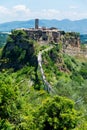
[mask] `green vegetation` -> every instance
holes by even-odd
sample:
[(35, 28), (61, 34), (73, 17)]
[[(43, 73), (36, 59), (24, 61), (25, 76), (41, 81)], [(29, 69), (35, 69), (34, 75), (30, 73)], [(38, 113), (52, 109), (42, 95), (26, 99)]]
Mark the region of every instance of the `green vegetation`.
[[(55, 48), (43, 54), (43, 66), (46, 77), (48, 82), (54, 87), (56, 94), (60, 95), (61, 96), (65, 96), (75, 101), (76, 103), (76, 109), (79, 110), (80, 108), (81, 112), (82, 110), (83, 116), (82, 120), (86, 119), (86, 124), (87, 122), (86, 114), (87, 112), (87, 95), (86, 97), (87, 91), (87, 71), (86, 73), (87, 67), (87, 60), (83, 59), (84, 60), (80, 60), (80, 58), (78, 58), (72, 57), (66, 54), (62, 54), (55, 46)], [(80, 128), (79, 129), (83, 130), (83, 128), (78, 127)], [(85, 130), (86, 130), (86, 126), (84, 129)]]
[[(7, 59), (7, 62), (5, 64), (5, 68), (15, 68), (13, 69), (17, 70), (21, 68), (26, 64), (34, 65), (34, 64), (36, 65), (37, 63), (35, 53), (35, 44), (34, 42), (29, 40), (27, 35), (24, 31), (20, 31), (21, 30), (17, 31), (13, 31), (11, 35), (9, 36), (7, 40), (7, 44), (5, 46), (3, 50), (1, 59), (3, 59), (3, 61), (5, 60)], [(4, 62), (2, 64), (2, 66), (3, 66)], [(2, 68), (4, 68), (2, 67), (0, 67)]]
[(74, 105), (72, 101), (63, 97), (60, 97), (56, 96), (52, 98), (47, 98), (47, 99), (39, 109), (39, 111), (37, 111), (37, 120), (35, 120), (38, 128), (41, 130), (71, 130), (73, 127), (74, 129), (79, 119), (79, 113), (74, 109)]
[(0, 90), (0, 129), (3, 130), (86, 130), (87, 128), (87, 70), (86, 72), (87, 64), (87, 60), (82, 60), (78, 57), (79, 58), (72, 57), (68, 55), (61, 52), (61, 43), (55, 46), (50, 50), (44, 52), (42, 56), (42, 64), (47, 81), (51, 84), (55, 93), (49, 93), (44, 90), (44, 84), (42, 78), (37, 61), (38, 52), (51, 45), (40, 45), (34, 41), (30, 40), (25, 32), (21, 30), (17, 30), (12, 32), (12, 33), (8, 38), (7, 43), (0, 53)]
[(2, 48), (6, 43), (6, 39), (7, 41), (8, 34), (4, 33), (4, 35), (1, 31), (0, 33), (0, 48)]
[(56, 96), (52, 96), (43, 90), (40, 90), (38, 91), (34, 89), (34, 74), (34, 68), (32, 68), (28, 66), (25, 67), (19, 71), (15, 72), (12, 73), (12, 70), (8, 70), (10, 71), (0, 73), (0, 117), (0, 129), (9, 130), (15, 130), (13, 129), (19, 130), (23, 129), (24, 130), (35, 130), (33, 129), (40, 130), (44, 130), (50, 128), (48, 129), (54, 130), (61, 129), (61, 130), (70, 128), (69, 129), (73, 128), (77, 125), (79, 116), (79, 113), (75, 110), (74, 105), (72, 101), (63, 97)]

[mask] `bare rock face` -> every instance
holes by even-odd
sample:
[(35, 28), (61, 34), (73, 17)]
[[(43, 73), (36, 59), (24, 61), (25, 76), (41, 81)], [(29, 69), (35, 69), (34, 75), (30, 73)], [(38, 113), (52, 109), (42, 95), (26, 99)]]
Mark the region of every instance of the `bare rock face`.
[(63, 48), (63, 52), (69, 54), (70, 55), (74, 55), (72, 56), (76, 55), (79, 55), (81, 52), (80, 41), (80, 37), (78, 33), (72, 32), (70, 33), (66, 33), (62, 38)]
[(80, 48), (80, 38), (78, 33), (72, 32), (70, 33), (65, 33), (62, 39), (63, 45), (66, 46), (67, 49), (68, 46)]
[(57, 29), (51, 28), (53, 29), (49, 28), (49, 29), (44, 28), (46, 29), (42, 28), (41, 29), (37, 28), (39, 29), (26, 29), (24, 30), (27, 34), (29, 38), (30, 39), (34, 40), (41, 44), (44, 43), (44, 44), (48, 43), (46, 44), (51, 43), (57, 43), (61, 42), (66, 49), (70, 44), (71, 47), (75, 47), (80, 48), (80, 38), (78, 33), (74, 32), (69, 32), (65, 33), (64, 31), (60, 31)]

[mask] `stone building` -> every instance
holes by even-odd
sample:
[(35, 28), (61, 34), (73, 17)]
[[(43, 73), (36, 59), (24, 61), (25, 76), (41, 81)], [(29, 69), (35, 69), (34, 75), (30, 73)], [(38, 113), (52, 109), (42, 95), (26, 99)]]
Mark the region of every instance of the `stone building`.
[(30, 29), (26, 28), (28, 29), (24, 28), (22, 29), (23, 31), (24, 29), (25, 33), (26, 31), (30, 39), (35, 40), (38, 42), (43, 43), (55, 42), (58, 43), (60, 39), (60, 31), (56, 28), (52, 27), (52, 28), (41, 27), (43, 28), (39, 27), (39, 19), (35, 19), (35, 28), (28, 28)]
[(36, 29), (25, 29), (25, 30), (27, 33), (30, 39), (32, 39), (42, 43), (54, 42), (58, 43), (58, 42), (60, 39), (60, 32), (56, 29), (57, 30), (53, 30), (47, 29), (40, 28)]
[(70, 34), (69, 32), (67, 37), (67, 33), (66, 33), (63, 31), (61, 31), (54, 27), (49, 28), (43, 27), (39, 27), (39, 19), (35, 19), (35, 28), (26, 28), (21, 30), (23, 30), (28, 34), (29, 38), (38, 42), (39, 43), (45, 43), (43, 44), (50, 43), (58, 43), (59, 41), (63, 41), (61, 42), (67, 46), (70, 45), (73, 47), (73, 46), (78, 47), (80, 46), (80, 41), (79, 37), (77, 37), (75, 33), (71, 32)]

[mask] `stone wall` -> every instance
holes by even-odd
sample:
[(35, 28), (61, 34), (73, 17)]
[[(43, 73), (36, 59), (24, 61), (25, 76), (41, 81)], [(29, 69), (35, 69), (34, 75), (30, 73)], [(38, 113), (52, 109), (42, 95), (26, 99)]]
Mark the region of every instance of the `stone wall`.
[(60, 39), (60, 32), (57, 30), (43, 29), (27, 29), (24, 31), (26, 31), (30, 39), (35, 40), (39, 42), (47, 43), (51, 42), (55, 42), (58, 43)]
[[(29, 39), (34, 40), (41, 44), (56, 43), (62, 43), (64, 49), (66, 49), (68, 46), (80, 48), (80, 37), (78, 33), (73, 32), (69, 32), (65, 33), (64, 31), (59, 31), (58, 29), (54, 28), (47, 28), (49, 29), (45, 28), (41, 28), (35, 29), (36, 28), (33, 28), (29, 29), (22, 29), (23, 30), (28, 34)], [(21, 30), (21, 29), (17, 29), (17, 30)]]

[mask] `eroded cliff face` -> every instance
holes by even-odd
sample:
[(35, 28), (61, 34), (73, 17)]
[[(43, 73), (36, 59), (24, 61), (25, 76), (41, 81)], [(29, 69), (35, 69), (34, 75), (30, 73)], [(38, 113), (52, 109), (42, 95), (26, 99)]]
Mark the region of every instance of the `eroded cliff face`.
[[(56, 43), (60, 43), (60, 42), (67, 48), (68, 45), (71, 45), (73, 47), (80, 47), (80, 37), (79, 33), (73, 32), (67, 32), (61, 31), (56, 28), (52, 27), (53, 28), (41, 28), (35, 29), (37, 28), (33, 29), (35, 28), (27, 29), (21, 29), (22, 31), (26, 32), (27, 35), (29, 39), (36, 41), (41, 44)], [(20, 29), (16, 29), (19, 30), (20, 30)]]
[(60, 43), (61, 42), (63, 46), (64, 48), (65, 46), (65, 50), (68, 46), (80, 48), (80, 37), (78, 33), (72, 32), (65, 33), (64, 31), (60, 31), (56, 29), (45, 29), (41, 28), (43, 29), (33, 29), (25, 30), (25, 31), (28, 35), (29, 39), (35, 40), (36, 41), (40, 43), (40, 44), (44, 43), (42, 44), (55, 43)]
[(71, 55), (79, 55), (81, 53), (81, 49), (80, 45), (81, 45), (80, 41), (80, 37), (78, 33), (72, 32), (70, 33), (65, 33), (65, 34), (61, 36), (61, 40), (63, 49), (63, 52), (68, 54)]
[[(45, 43), (49, 44), (52, 40), (52, 45), (56, 43), (56, 44), (61, 43), (62, 45), (63, 51), (66, 52), (66, 51), (70, 46), (70, 49), (68, 50), (72, 51), (72, 47), (73, 48), (75, 47), (76, 49), (80, 48), (80, 42), (79, 35), (76, 33), (67, 33), (63, 32), (65, 33), (54, 32), (53, 30), (47, 31), (47, 30), (40, 32), (33, 30), (33, 32), (28, 30), (28, 32), (25, 31), (27, 30), (14, 30), (10, 36), (9, 37), (7, 43), (4, 48), (2, 54), (2, 56), (0, 60), (1, 61), (0, 64), (0, 69), (7, 68), (14, 68), (16, 70), (22, 68), (25, 64), (29, 63), (28, 64), (32, 66), (37, 66), (38, 62), (37, 64), (37, 56), (35, 54), (35, 50), (36, 48), (34, 42), (35, 41), (39, 40), (38, 41), (41, 45), (43, 40), (44, 40), (44, 45)], [(45, 32), (46, 31), (48, 32)]]
[(65, 47), (66, 49), (68, 46), (75, 47), (81, 48), (80, 47), (80, 37), (78, 33), (70, 32), (72, 33), (66, 33), (63, 35), (61, 35), (61, 40), (63, 44)]

